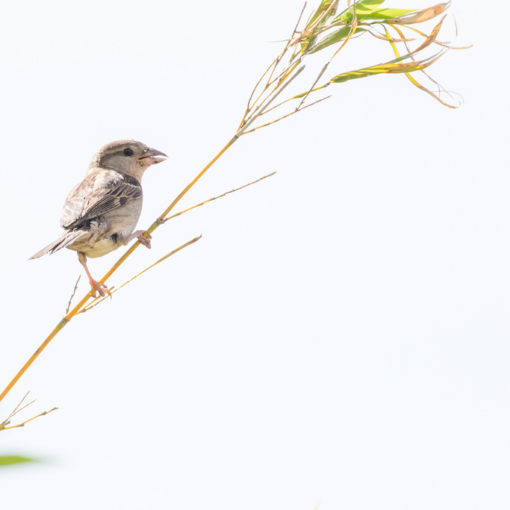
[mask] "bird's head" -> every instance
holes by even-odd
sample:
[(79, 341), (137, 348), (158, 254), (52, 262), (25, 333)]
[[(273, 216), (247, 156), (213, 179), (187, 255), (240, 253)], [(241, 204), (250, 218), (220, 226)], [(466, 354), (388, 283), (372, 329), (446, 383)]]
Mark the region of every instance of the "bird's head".
[(164, 161), (167, 157), (165, 154), (155, 149), (150, 148), (146, 145), (140, 142), (132, 140), (123, 140), (109, 143), (100, 149), (94, 157), (89, 168), (100, 168), (111, 169), (136, 178), (140, 180), (145, 170), (150, 166)]

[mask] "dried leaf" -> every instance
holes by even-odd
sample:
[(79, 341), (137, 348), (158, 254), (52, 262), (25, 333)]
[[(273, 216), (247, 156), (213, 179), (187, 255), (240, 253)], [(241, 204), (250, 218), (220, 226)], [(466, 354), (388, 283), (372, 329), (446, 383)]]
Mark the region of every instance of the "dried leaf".
[[(393, 60), (392, 62), (397, 63), (402, 61), (413, 57), (417, 54), (425, 49), (433, 43), (436, 39), (440, 31), (444, 21), (446, 17), (443, 17), (436, 25), (429, 36), (425, 40), (419, 47), (412, 51), (408, 53)], [(389, 41), (392, 42), (392, 40), (390, 37)], [(387, 31), (386, 29), (386, 34), (389, 35)]]
[[(435, 92), (429, 89), (419, 82), (413, 75), (406, 71), (405, 75), (412, 84), (419, 89), (431, 96), (443, 105), (453, 109), (458, 108), (455, 105), (448, 103), (441, 98), (440, 95), (442, 89), (438, 84), (439, 92)], [(396, 43), (395, 38), (394, 40), (386, 27), (385, 28), (386, 35), (388, 39), (396, 57), (399, 58), (400, 56)], [(400, 37), (404, 36), (402, 32), (397, 26), (393, 25), (393, 28), (398, 34)], [(422, 68), (422, 73), (432, 81), (437, 84)], [(438, 25), (442, 25), (442, 21), (438, 24)], [(414, 62), (414, 59), (411, 55), (411, 58)]]
[(436, 17), (448, 9), (450, 5), (450, 2), (447, 2), (430, 7), (416, 12), (417, 13), (402, 16), (394, 20), (400, 24), (412, 24), (421, 23), (427, 21)]

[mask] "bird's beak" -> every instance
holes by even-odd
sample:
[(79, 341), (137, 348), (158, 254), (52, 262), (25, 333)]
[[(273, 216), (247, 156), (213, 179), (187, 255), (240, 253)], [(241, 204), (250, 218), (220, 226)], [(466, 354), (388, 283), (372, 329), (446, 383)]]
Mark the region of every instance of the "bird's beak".
[(167, 159), (167, 155), (162, 152), (155, 149), (149, 148), (142, 155), (139, 159), (145, 164), (149, 164), (150, 165), (159, 163)]

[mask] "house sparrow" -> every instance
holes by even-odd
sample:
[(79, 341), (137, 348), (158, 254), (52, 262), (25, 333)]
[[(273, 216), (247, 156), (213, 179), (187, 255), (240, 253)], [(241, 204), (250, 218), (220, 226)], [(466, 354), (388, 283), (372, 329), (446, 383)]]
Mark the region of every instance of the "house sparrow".
[(84, 268), (95, 296), (96, 290), (103, 297), (108, 288), (93, 279), (87, 266), (87, 257), (100, 257), (135, 239), (150, 249), (150, 237), (145, 237), (142, 230), (134, 231), (142, 209), (142, 188), (140, 183), (142, 175), (149, 166), (164, 161), (168, 156), (137, 141), (126, 140), (113, 142), (100, 149), (94, 157), (83, 181), (73, 188), (66, 199), (61, 216), (61, 225), (65, 230), (58, 239), (33, 255), (30, 259), (35, 259), (47, 253), (52, 253), (65, 247), (77, 251), (79, 260)]

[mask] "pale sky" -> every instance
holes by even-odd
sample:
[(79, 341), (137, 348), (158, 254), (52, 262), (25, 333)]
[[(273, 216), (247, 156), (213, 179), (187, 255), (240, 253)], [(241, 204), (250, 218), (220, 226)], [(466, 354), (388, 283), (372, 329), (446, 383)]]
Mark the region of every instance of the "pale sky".
[[(0, 505), (8, 509), (69, 510), (314, 510), (464, 510), (509, 508), (510, 446), (510, 283), (507, 32), (501, 12), (507, 3), (496, 0), (488, 11), (472, 0), (454, 0), (452, 9), (459, 27), (459, 44), (474, 43), (473, 50), (448, 53), (430, 72), (447, 88), (463, 95), (465, 105), (455, 111), (444, 108), (400, 76), (384, 76), (337, 85), (332, 99), (270, 129), (243, 138), (181, 203), (188, 206), (276, 170), (276, 177), (177, 219), (155, 232), (152, 251), (141, 247), (110, 283), (115, 286), (173, 248), (201, 233), (203, 239), (136, 281), (104, 305), (74, 320), (55, 340), (0, 406), (3, 419), (28, 389), (37, 402), (22, 418), (57, 405), (60, 410), (25, 427), (0, 434), (0, 453), (36, 456), (46, 462), (0, 470)], [(90, 1), (82, 4), (51, 0), (5, 3), (0, 34), (2, 83), (0, 133), (3, 148), (1, 216), (3, 220), (0, 369), (2, 388), (62, 316), (80, 268), (75, 254), (66, 250), (32, 262), (26, 259), (59, 235), (59, 213), (68, 190), (81, 179), (95, 151), (109, 141), (135, 138), (170, 155), (167, 162), (150, 169), (144, 179), (145, 202), (139, 228), (147, 227), (200, 168), (225, 144), (239, 121), (250, 89), (292, 28), (302, 3), (294, 0), (239, 2)], [(381, 41), (354, 41), (334, 66), (339, 72), (391, 59), (391, 50)], [(98, 278), (121, 255), (120, 251), (89, 263)], [(388, 0), (388, 6), (409, 8), (430, 5), (426, 1)]]

